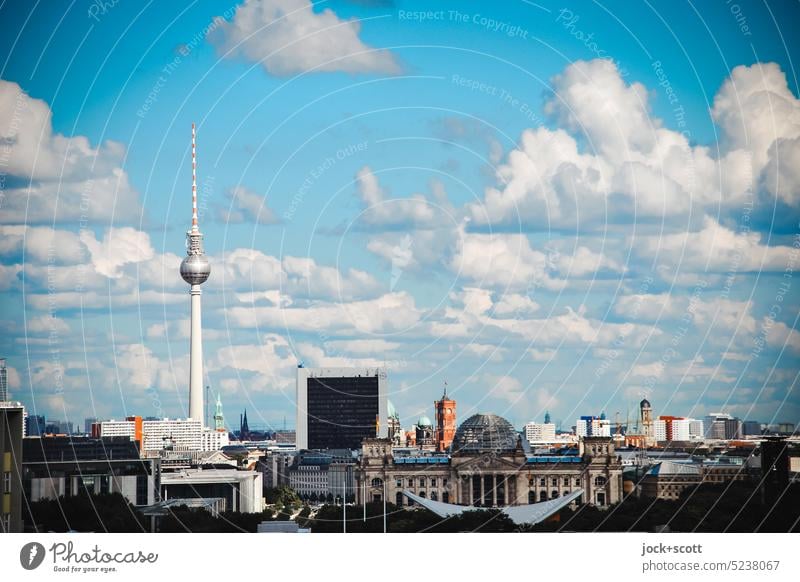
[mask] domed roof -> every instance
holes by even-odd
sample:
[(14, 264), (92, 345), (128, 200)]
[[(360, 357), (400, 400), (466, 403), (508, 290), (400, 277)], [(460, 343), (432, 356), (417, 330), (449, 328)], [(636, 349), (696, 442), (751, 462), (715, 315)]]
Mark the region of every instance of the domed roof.
[(422, 427), (431, 427), (434, 425), (431, 421), (427, 416), (423, 415), (419, 419), (417, 423), (417, 426)]
[(389, 418), (398, 418), (398, 415), (394, 406), (390, 400), (387, 400), (387, 414)]
[(458, 427), (451, 446), (453, 452), (469, 453), (498, 452), (514, 450), (517, 444), (518, 434), (509, 421), (494, 414), (475, 414), (467, 419)]
[(651, 408), (651, 405), (649, 401), (645, 398), (640, 403), (640, 408)]

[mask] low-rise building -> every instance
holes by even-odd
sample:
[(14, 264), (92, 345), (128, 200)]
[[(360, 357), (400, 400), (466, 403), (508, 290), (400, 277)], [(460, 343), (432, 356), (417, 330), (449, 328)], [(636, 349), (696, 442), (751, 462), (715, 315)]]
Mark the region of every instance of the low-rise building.
[(289, 484), (301, 497), (317, 499), (336, 499), (346, 495), (349, 500), (355, 495), (354, 467), (356, 463), (350, 450), (343, 449), (319, 451), (302, 451), (297, 454), (288, 470)]
[(27, 437), (23, 443), (22, 477), (26, 498), (31, 502), (47, 499), (56, 499), (61, 496), (73, 496), (82, 492), (91, 494), (120, 493), (131, 503), (138, 506), (149, 505), (157, 502), (160, 465), (158, 459), (141, 459), (138, 444), (127, 437), (113, 437), (97, 438), (78, 436)]
[(665, 499), (678, 499), (685, 489), (695, 487), (703, 483), (722, 483), (734, 480), (744, 480), (752, 478), (753, 473), (746, 464), (739, 462), (734, 463), (721, 461), (704, 462), (678, 461), (665, 460), (658, 463), (647, 472), (641, 482), (642, 495), (646, 497)]
[(161, 476), (161, 497), (164, 502), (174, 498), (189, 499), (223, 499), (222, 510), (246, 513), (260, 513), (264, 508), (262, 477), (259, 471), (216, 468), (191, 468), (172, 472), (163, 472)]
[(524, 431), (527, 441), (532, 444), (547, 443), (553, 443), (556, 439), (556, 427), (554, 423), (542, 423), (530, 422), (524, 426)]

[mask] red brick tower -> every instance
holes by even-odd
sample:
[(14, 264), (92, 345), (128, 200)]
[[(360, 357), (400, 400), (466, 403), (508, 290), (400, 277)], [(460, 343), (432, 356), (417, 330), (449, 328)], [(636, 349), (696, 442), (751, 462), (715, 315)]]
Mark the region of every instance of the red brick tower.
[(434, 402), (436, 422), (435, 429), (435, 439), (437, 451), (443, 452), (448, 449), (454, 437), (456, 430), (456, 401), (448, 398), (446, 390), (448, 385), (445, 383), (444, 393), (442, 399)]

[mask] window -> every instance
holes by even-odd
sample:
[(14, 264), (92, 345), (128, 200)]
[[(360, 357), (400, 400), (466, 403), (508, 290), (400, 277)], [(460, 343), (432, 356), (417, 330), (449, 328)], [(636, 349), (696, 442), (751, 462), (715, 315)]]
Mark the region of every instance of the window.
[(396, 493), (396, 504), (398, 507), (402, 507), (403, 503), (403, 495), (401, 492), (397, 492), (399, 493)]
[(426, 480), (424, 477), (420, 477), (419, 480), (419, 486), (421, 487), (425, 487), (426, 485)]
[(534, 491), (530, 491), (528, 495), (528, 502), (529, 504), (533, 504), (536, 502), (536, 498), (535, 493)]
[(8, 493), (11, 489), (11, 472), (4, 472), (3, 477), (3, 491)]
[(605, 486), (607, 482), (607, 479), (603, 476), (597, 476), (595, 479), (594, 484), (599, 487)]
[(554, 487), (558, 486), (558, 480), (557, 478), (553, 478), (552, 481), (552, 486), (554, 486)]
[(378, 478), (373, 478), (371, 482), (371, 486), (374, 487), (382, 487), (383, 483), (382, 479)]
[(432, 477), (430, 480), (430, 486), (432, 487), (436, 487), (437, 485), (437, 481), (435, 477)]
[(581, 480), (579, 479), (581, 478), (576, 478), (575, 481), (575, 485), (576, 487), (580, 487)]
[(442, 482), (444, 487), (447, 487), (448, 483), (448, 479), (447, 478), (443, 478)]
[(551, 499), (555, 499), (559, 497), (559, 495), (558, 491), (554, 490), (551, 493)]
[(445, 491), (442, 495), (442, 502), (447, 503), (449, 502), (449, 492)]
[(540, 481), (539, 485), (542, 487), (546, 486), (546, 482), (545, 478), (541, 478)]
[(438, 496), (436, 491), (432, 491), (430, 495), (430, 499), (434, 501), (436, 501), (438, 500)]
[(402, 488), (402, 479), (398, 478), (396, 480), (396, 487), (400, 488), (401, 486)]
[(420, 490), (419, 495), (421, 498), (425, 498), (426, 496), (426, 495), (425, 491), (421, 491)]
[(410, 488), (414, 486), (413, 478), (409, 478), (408, 481), (408, 487), (410, 487)]

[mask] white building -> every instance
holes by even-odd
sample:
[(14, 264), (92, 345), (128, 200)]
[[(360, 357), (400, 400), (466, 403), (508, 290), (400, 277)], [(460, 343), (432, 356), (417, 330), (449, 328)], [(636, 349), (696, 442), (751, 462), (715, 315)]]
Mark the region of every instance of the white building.
[(667, 421), (658, 419), (653, 422), (653, 427), (654, 437), (657, 442), (662, 442), (667, 441)]
[(218, 431), (202, 427), (202, 421), (194, 419), (167, 419), (156, 420), (108, 420), (100, 423), (100, 436), (126, 436), (132, 439), (137, 439), (136, 428), (137, 422), (141, 422), (141, 449), (143, 453), (168, 449), (176, 451), (216, 451), (229, 444), (228, 431)]
[(223, 447), (229, 445), (229, 436), (227, 431), (223, 430), (216, 430), (208, 428), (204, 428), (201, 434), (201, 451), (215, 451), (219, 450)]
[(524, 426), (525, 436), (529, 443), (533, 444), (540, 443), (549, 443), (556, 440), (556, 427), (554, 423), (542, 423), (530, 422)]
[(100, 422), (100, 437), (106, 437), (125, 436), (134, 439), (135, 437), (135, 421), (131, 420), (108, 420)]
[(659, 418), (653, 422), (654, 435), (656, 442), (677, 441), (689, 441), (691, 438), (691, 427), (693, 422), (698, 422), (693, 419), (683, 418)]
[(313, 494), (319, 497), (327, 495), (329, 491), (329, 483), (328, 466), (324, 465), (301, 465), (289, 471), (289, 486), (301, 496), (309, 496)]
[(221, 497), (225, 500), (223, 510), (247, 513), (258, 513), (264, 510), (264, 504), (262, 486), (262, 476), (260, 472), (231, 469), (185, 469), (174, 472), (162, 472), (161, 477), (161, 496), (163, 500), (178, 498), (196, 498), (213, 499)]
[(579, 418), (576, 422), (576, 435), (580, 437), (594, 436), (609, 437), (611, 436), (611, 426), (609, 420), (593, 416), (585, 416)]

